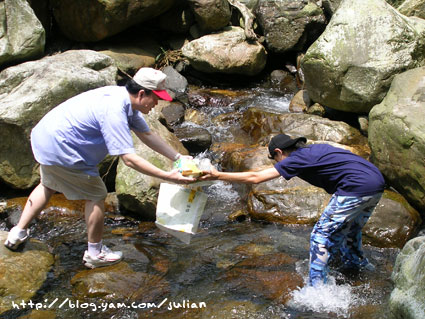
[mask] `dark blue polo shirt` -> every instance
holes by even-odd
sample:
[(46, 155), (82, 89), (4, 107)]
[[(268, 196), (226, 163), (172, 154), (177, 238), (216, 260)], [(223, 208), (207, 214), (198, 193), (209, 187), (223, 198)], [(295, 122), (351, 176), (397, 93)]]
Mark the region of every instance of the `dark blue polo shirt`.
[(315, 144), (297, 150), (293, 152), (285, 159), (275, 164), (275, 167), (282, 176), (288, 180), (295, 176), (300, 178), (315, 186), (325, 189), (328, 193), (343, 196), (366, 196), (375, 194), (383, 191), (385, 182), (383, 177), (379, 170), (373, 164), (359, 156), (354, 154), (349, 151), (326, 144)]

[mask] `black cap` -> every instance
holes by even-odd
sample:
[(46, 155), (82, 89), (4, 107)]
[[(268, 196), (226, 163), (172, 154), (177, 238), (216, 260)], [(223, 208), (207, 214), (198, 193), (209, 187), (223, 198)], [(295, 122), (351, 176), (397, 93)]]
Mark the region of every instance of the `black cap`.
[(307, 139), (304, 137), (300, 137), (292, 139), (291, 137), (285, 134), (281, 134), (274, 136), (271, 140), (268, 146), (269, 152), (272, 157), (274, 154), (274, 150), (277, 148), (282, 150), (293, 146), (299, 141), (307, 142)]

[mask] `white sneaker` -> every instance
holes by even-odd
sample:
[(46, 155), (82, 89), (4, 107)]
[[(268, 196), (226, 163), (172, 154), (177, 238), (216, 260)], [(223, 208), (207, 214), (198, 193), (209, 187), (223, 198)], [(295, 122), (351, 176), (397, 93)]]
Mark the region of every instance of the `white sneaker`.
[(22, 231), (15, 226), (9, 231), (8, 236), (4, 244), (6, 247), (12, 250), (16, 250), (21, 244), (28, 240), (29, 236), (29, 231), (30, 230), (26, 229)]
[(107, 246), (103, 245), (101, 251), (98, 255), (94, 257), (89, 254), (87, 250), (85, 252), (83, 258), (83, 262), (85, 266), (92, 269), (94, 268), (107, 266), (115, 264), (121, 261), (122, 259), (122, 252), (120, 251), (114, 251), (110, 250)]

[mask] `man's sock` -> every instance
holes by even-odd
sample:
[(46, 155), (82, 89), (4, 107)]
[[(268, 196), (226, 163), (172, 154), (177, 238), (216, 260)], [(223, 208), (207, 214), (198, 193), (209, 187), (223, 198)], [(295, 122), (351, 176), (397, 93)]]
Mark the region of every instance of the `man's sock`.
[(27, 230), (28, 229), (23, 229), (19, 228), (16, 226), (14, 226), (11, 230), (10, 232), (16, 235), (21, 239), (25, 238), (28, 235)]
[(102, 246), (102, 241), (98, 243), (92, 243), (88, 242), (88, 252), (90, 256), (95, 257), (100, 254)]

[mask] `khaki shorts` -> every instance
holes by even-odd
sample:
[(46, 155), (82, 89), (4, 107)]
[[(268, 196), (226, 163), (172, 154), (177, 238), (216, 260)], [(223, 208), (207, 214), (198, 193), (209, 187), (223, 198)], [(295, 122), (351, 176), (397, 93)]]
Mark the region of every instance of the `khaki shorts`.
[(59, 166), (52, 166), (40, 165), (41, 184), (46, 187), (64, 194), (67, 199), (72, 200), (88, 200), (97, 201), (105, 199), (107, 195), (107, 190), (105, 184), (99, 176), (91, 176), (79, 170), (77, 170)]

